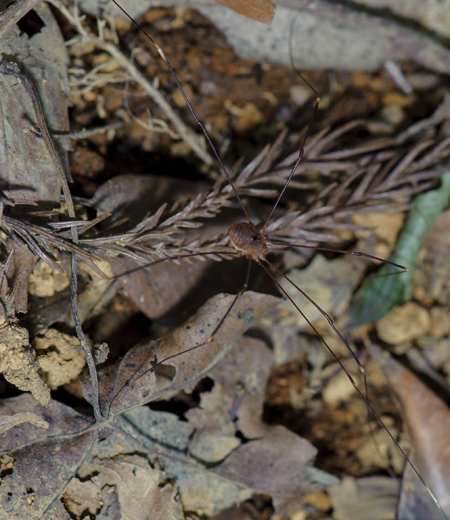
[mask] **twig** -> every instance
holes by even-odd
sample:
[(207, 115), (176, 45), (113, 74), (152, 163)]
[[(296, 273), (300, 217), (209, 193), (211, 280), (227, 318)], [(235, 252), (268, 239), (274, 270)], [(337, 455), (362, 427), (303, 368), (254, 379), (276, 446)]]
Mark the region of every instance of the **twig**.
[[(0, 63), (0, 73), (2, 73), (14, 76), (26, 89), (31, 99), (36, 116), (38, 125), (45, 143), (48, 152), (60, 175), (64, 195), (68, 209), (69, 216), (73, 219), (76, 217), (75, 211), (65, 173), (55, 149), (47, 127), (38, 95), (31, 81), (24, 75), (20, 71), (17, 64), (2, 60)], [(77, 253), (73, 251), (72, 256), (71, 281), (71, 306), (74, 319), (76, 333), (84, 353), (90, 374), (92, 385), (94, 414), (97, 421), (102, 421), (102, 417), (99, 404), (98, 379), (95, 363), (92, 353), (89, 348), (85, 335), (82, 329), (78, 307), (78, 289), (77, 284), (78, 262)], [(72, 239), (75, 245), (79, 244), (77, 226), (71, 227)]]
[(96, 46), (109, 53), (122, 68), (126, 70), (131, 77), (150, 95), (155, 102), (164, 112), (176, 128), (179, 135), (190, 147), (206, 164), (211, 165), (213, 161), (211, 156), (200, 143), (204, 139), (198, 137), (195, 133), (188, 128), (173, 110), (158, 89), (153, 86), (146, 78), (135, 66), (119, 49), (115, 44), (106, 42), (102, 38), (95, 36), (84, 27), (76, 13), (72, 14), (59, 0), (49, 0), (65, 17), (71, 24), (75, 26), (82, 40), (92, 43)]

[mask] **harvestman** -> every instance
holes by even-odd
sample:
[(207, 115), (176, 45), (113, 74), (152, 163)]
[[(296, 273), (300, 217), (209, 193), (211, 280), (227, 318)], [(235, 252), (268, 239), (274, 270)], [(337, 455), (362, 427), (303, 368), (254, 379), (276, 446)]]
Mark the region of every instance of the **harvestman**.
[(163, 262), (214, 254), (246, 256), (248, 260), (248, 267), (244, 284), (234, 298), (230, 306), (213, 331), (207, 341), (190, 349), (166, 358), (154, 365), (151, 370), (177, 356), (205, 346), (212, 342), (241, 295), (246, 291), (249, 282), (251, 267), (253, 261), (260, 265), (273, 281), (282, 294), (289, 300), (328, 350), (344, 372), (360, 397), (364, 400), (367, 407), (392, 440), (424, 486), (444, 517), (447, 518), (437, 500), (409, 458), (397, 442), (389, 430), (363, 393), (359, 389), (351, 375), (323, 337), (272, 274), (272, 271), (285, 279), (309, 301), (326, 319), (330, 326), (345, 345), (357, 364), (365, 379), (365, 371), (357, 356), (343, 336), (335, 326), (331, 317), (298, 286), (267, 259), (267, 255), (273, 245), (287, 245), (291, 247), (310, 248), (322, 251), (330, 251), (364, 257), (390, 265), (403, 271), (408, 271), (408, 268), (387, 260), (379, 258), (369, 254), (357, 251), (349, 251), (295, 244), (272, 240), (266, 235), (265, 230), (290, 182), (303, 158), (305, 145), (311, 130), (313, 122), (319, 106), (320, 100), (317, 92), (307, 80), (301, 76), (303, 80), (316, 96), (313, 113), (301, 143), (297, 159), (276, 201), (263, 225), (259, 228), (253, 224), (232, 180), (211, 139), (204, 125), (198, 118), (175, 73), (161, 48), (152, 38), (116, 1), (111, 0), (153, 45), (168, 68), (192, 116), (201, 129), (212, 150), (244, 213), (247, 221), (234, 224), (229, 230), (229, 239), (236, 252), (220, 251), (186, 254), (163, 258), (131, 270), (118, 276), (127, 275), (143, 268), (148, 268)]

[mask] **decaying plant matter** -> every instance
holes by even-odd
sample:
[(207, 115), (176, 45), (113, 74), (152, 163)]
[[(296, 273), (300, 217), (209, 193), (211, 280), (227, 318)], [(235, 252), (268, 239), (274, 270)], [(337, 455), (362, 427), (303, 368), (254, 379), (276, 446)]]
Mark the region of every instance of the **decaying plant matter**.
[[(115, 278), (105, 279), (114, 272), (136, 306), (153, 319), (170, 314), (205, 273), (198, 260), (160, 263), (157, 270), (139, 270), (146, 264), (169, 257), (206, 254), (208, 262), (230, 260), (232, 252), (226, 228), (238, 219), (232, 187), (209, 168), (206, 182), (196, 185), (149, 176), (120, 175), (103, 183), (92, 197), (72, 198), (66, 189), (62, 203), (59, 191), (51, 209), (38, 207), (42, 201), (15, 197), (12, 189), (2, 198), (1, 241), (5, 260), (2, 266), (0, 352), (5, 378), (28, 393), (2, 401), (2, 450), (0, 456), (4, 510), (26, 518), (73, 518), (102, 514), (108, 507), (134, 518), (145, 518), (149, 509), (156, 511), (154, 518), (184, 518), (185, 511), (212, 516), (257, 494), (269, 496), (273, 510), (283, 519), (303, 510), (303, 497), (340, 483), (337, 478), (314, 467), (315, 446), (281, 424), (268, 423), (266, 401), (276, 403), (283, 394), (272, 379), (268, 396), (265, 391), (273, 366), (302, 358), (290, 352), (279, 344), (296, 342), (300, 327), (283, 311), (274, 312), (279, 299), (249, 291), (244, 294), (211, 341), (210, 337), (234, 299), (221, 293), (205, 303), (197, 313), (186, 303), (187, 321), (168, 330), (161, 329), (152, 338), (114, 349), (113, 360), (99, 368), (99, 388), (90, 372), (78, 379), (83, 359), (72, 328), (98, 365), (105, 362), (108, 351), (103, 339), (114, 341), (121, 311), (132, 313)], [(323, 126), (309, 137), (303, 159), (266, 232), (286, 244), (341, 245), (352, 231), (362, 231), (351, 217), (407, 211), (416, 195), (439, 187), (442, 173), (448, 169), (450, 100), (445, 96), (433, 113), (391, 137), (358, 137), (357, 131), (369, 128), (368, 119)], [(101, 86), (135, 81), (150, 95), (168, 119), (150, 118), (149, 129), (181, 138), (209, 166), (212, 159), (197, 136), (120, 48), (113, 19), (106, 16), (94, 25), (77, 11), (51, 0), (74, 31), (68, 47), (92, 47), (110, 56), (88, 72), (70, 68), (71, 87), (80, 95), (89, 94)], [(230, 171), (236, 188), (257, 217), (262, 219), (289, 175), (299, 153), (295, 146), (304, 136), (305, 129), (289, 144), (286, 130), (244, 168), (240, 162)], [(50, 391), (75, 379), (66, 390), (96, 406), (95, 419), (50, 397)], [(169, 397), (186, 408), (179, 416), (143, 406)], [(313, 410), (310, 388), (289, 395), (298, 409)], [(273, 343), (273, 353), (262, 340), (243, 335), (250, 327), (263, 327)], [(310, 355), (311, 379), (316, 385), (325, 363)], [(339, 315), (351, 295), (339, 293), (338, 302), (330, 298)], [(340, 258), (335, 262), (337, 275), (352, 271)], [(159, 186), (168, 200), (148, 200)], [(148, 287), (131, 279), (144, 274), (152, 279)], [(90, 326), (94, 341), (85, 339), (81, 324)], [(40, 140), (45, 131), (38, 119), (39, 128), (29, 131)], [(78, 139), (87, 133), (77, 132), (59, 140)], [(125, 123), (112, 122), (105, 126), (107, 132)], [(71, 278), (55, 275), (71, 269)], [(77, 258), (85, 262), (78, 271)], [(62, 185), (66, 179), (61, 162)], [(77, 295), (77, 273), (81, 289)], [(352, 283), (357, 286), (361, 272)], [(279, 259), (289, 265), (289, 257)]]

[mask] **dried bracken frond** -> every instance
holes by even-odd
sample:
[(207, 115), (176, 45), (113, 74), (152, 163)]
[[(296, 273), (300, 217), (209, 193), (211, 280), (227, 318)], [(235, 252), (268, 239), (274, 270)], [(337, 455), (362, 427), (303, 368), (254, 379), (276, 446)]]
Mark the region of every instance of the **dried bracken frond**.
[[(331, 132), (322, 131), (311, 139), (300, 167), (289, 188), (299, 190), (316, 188), (313, 202), (289, 204), (290, 209), (270, 222), (266, 230), (270, 237), (292, 242), (302, 240), (307, 244), (340, 240), (329, 232), (338, 229), (351, 229), (355, 226), (344, 218), (356, 214), (366, 214), (407, 210), (414, 196), (437, 185), (441, 175), (447, 168), (445, 159), (450, 155), (450, 137), (441, 132), (442, 125), (450, 116), (450, 102), (447, 97), (433, 116), (414, 125), (394, 138), (376, 138), (343, 150), (341, 143), (347, 132), (358, 126), (366, 126), (363, 120), (346, 124)], [(199, 228), (204, 224), (198, 220), (216, 216), (223, 208), (233, 205), (231, 188), (219, 181), (211, 190), (197, 196), (172, 215), (164, 205), (133, 228), (121, 235), (110, 235), (81, 240), (81, 244), (97, 253), (116, 254), (120, 252), (141, 261), (148, 261), (152, 254), (161, 257), (192, 253), (223, 251), (228, 242), (227, 234), (203, 240), (200, 231), (196, 239), (186, 242), (182, 229)], [(266, 185), (283, 185), (297, 157), (298, 151), (277, 163), (277, 159), (282, 153), (282, 142), (280, 138), (273, 146), (266, 149), (235, 177), (234, 181), (239, 193), (258, 198), (272, 198), (278, 191)]]
[[(450, 114), (450, 100), (448, 96), (432, 116), (415, 124), (396, 137), (367, 140), (344, 150), (341, 144), (349, 131), (368, 124), (362, 120), (343, 125), (332, 131), (321, 131), (310, 139), (304, 158), (290, 186), (289, 210), (278, 213), (265, 229), (271, 238), (291, 242), (303, 241), (307, 244), (340, 240), (331, 231), (338, 229), (351, 229), (355, 226), (344, 218), (353, 215), (407, 210), (413, 197), (437, 185), (443, 171), (447, 170), (446, 161), (450, 153), (450, 136), (441, 131)], [(147, 262), (152, 258), (170, 257), (190, 253), (201, 254), (227, 250), (228, 236), (224, 234), (203, 239), (200, 230), (193, 239), (187, 240), (182, 230), (202, 228), (205, 219), (215, 218), (224, 208), (234, 206), (232, 189), (221, 179), (209, 190), (196, 196), (174, 212), (165, 204), (124, 233), (116, 234), (98, 230), (98, 224), (110, 215), (104, 214), (92, 221), (61, 222), (39, 225), (10, 217), (3, 216), (2, 229), (12, 239), (27, 245), (32, 252), (57, 269), (62, 269), (52, 258), (50, 245), (69, 252), (75, 252), (92, 266), (92, 262), (106, 256), (124, 254), (141, 262)], [(283, 152), (283, 135), (272, 146), (265, 149), (233, 179), (239, 192), (249, 197), (273, 198), (288, 176), (299, 152), (293, 153), (283, 160), (277, 160)], [(296, 195), (292, 196), (292, 190), (307, 190), (313, 197), (302, 203)], [(74, 225), (81, 236), (79, 246), (70, 242), (70, 229)], [(210, 258), (220, 260), (224, 256), (209, 254)]]

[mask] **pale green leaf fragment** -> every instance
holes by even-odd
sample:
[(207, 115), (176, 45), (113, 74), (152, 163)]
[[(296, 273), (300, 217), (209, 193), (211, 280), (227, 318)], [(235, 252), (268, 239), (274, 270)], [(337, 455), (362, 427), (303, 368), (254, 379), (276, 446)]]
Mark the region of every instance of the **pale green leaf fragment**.
[(351, 320), (352, 325), (356, 326), (366, 323), (377, 321), (386, 314), (394, 307), (411, 299), (412, 287), (414, 272), (420, 250), (425, 237), (439, 215), (450, 201), (450, 171), (445, 171), (442, 176), (442, 183), (441, 187), (418, 196), (412, 206), (408, 219), (402, 232), (394, 254), (391, 261), (409, 268), (408, 272), (399, 273), (391, 266), (385, 265), (375, 274), (367, 278), (352, 300), (350, 308)]

